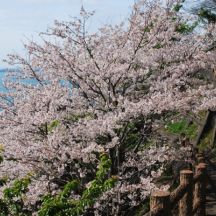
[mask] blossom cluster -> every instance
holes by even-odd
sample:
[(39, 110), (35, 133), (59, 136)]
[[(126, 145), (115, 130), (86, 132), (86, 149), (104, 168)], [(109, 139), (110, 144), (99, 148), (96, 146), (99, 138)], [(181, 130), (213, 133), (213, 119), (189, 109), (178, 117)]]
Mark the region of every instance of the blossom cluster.
[[(145, 200), (153, 188), (157, 187), (152, 180), (162, 173), (164, 165), (170, 160), (183, 159), (185, 150), (177, 150), (172, 147), (160, 145), (156, 147), (144, 148), (145, 126), (147, 121), (155, 114), (161, 115), (165, 112), (174, 111), (196, 111), (216, 107), (216, 92), (214, 84), (205, 79), (210, 73), (214, 77), (216, 62), (214, 50), (206, 52), (206, 47), (214, 40), (208, 35), (215, 35), (215, 29), (210, 26), (202, 33), (183, 31), (188, 19), (172, 9), (180, 1), (174, 1), (166, 5), (159, 0), (152, 1), (140, 0), (134, 6), (128, 22), (113, 26), (104, 26), (95, 33), (88, 33), (86, 27), (87, 20), (94, 14), (86, 12), (82, 7), (80, 18), (75, 19), (68, 22), (56, 21), (53, 27), (40, 34), (43, 43), (29, 42), (25, 45), (28, 58), (13, 54), (9, 55), (8, 62), (12, 65), (19, 65), (19, 70), (10, 71), (4, 85), (7, 91), (0, 94), (0, 106), (2, 110), (0, 114), (0, 141), (4, 147), (4, 161), (1, 167), (1, 176), (6, 176), (11, 180), (22, 177), (30, 173), (35, 177), (28, 193), (28, 203), (34, 204), (43, 195), (47, 193), (56, 194), (69, 181), (73, 179), (79, 179), (85, 188), (94, 177), (98, 163), (98, 155), (103, 152), (109, 154), (112, 163), (110, 176), (118, 176), (119, 181), (114, 188), (104, 193), (95, 204), (95, 210), (100, 214), (108, 205), (117, 207), (110, 210), (110, 215), (116, 215), (128, 208), (138, 205), (141, 200)], [(137, 133), (138, 137), (132, 144), (130, 140), (131, 133)], [(142, 121), (135, 132), (133, 130), (138, 120)], [(201, 72), (205, 78), (198, 77)], [(77, 200), (77, 194), (71, 195)]]

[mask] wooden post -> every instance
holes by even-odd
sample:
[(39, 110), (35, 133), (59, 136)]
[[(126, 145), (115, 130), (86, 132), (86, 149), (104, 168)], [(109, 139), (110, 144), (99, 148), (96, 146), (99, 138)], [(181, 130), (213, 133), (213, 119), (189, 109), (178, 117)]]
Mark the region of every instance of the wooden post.
[(182, 170), (180, 173), (180, 185), (183, 186), (187, 185), (187, 190), (185, 194), (181, 200), (180, 199), (179, 206), (179, 216), (190, 216), (192, 215), (193, 203), (193, 172), (190, 170)]
[(151, 194), (150, 205), (150, 215), (153, 216), (169, 216), (170, 214), (170, 194), (169, 192), (161, 191), (155, 191)]
[(196, 166), (196, 174), (198, 174), (200, 173), (201, 175), (198, 181), (196, 182), (194, 192), (194, 208), (196, 205), (197, 209), (197, 216), (205, 216), (206, 214), (205, 206), (206, 196), (206, 165), (205, 163), (201, 163)]

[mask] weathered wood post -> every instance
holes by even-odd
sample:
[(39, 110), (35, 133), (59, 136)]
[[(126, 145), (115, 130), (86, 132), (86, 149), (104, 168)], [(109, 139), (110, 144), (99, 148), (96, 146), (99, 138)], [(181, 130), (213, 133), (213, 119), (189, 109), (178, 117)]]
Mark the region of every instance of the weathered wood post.
[(206, 196), (206, 164), (204, 163), (199, 163), (196, 167), (196, 173), (197, 175), (200, 174), (200, 178), (198, 180), (195, 185), (194, 194), (194, 208), (197, 208), (197, 216), (205, 216), (206, 214), (205, 206)]
[(187, 189), (185, 194), (181, 200), (179, 202), (179, 216), (190, 216), (192, 215), (193, 203), (193, 172), (190, 170), (182, 170), (180, 173), (180, 185), (183, 187), (187, 185)]
[(170, 216), (170, 193), (166, 191), (154, 191), (153, 193), (152, 191), (150, 202), (150, 215), (153, 216)]

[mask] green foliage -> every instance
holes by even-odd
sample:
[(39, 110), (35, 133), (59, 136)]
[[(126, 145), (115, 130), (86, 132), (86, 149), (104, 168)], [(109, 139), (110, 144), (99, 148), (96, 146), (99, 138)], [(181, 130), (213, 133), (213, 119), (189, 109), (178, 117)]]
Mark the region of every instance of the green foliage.
[(52, 132), (52, 130), (56, 128), (58, 125), (59, 127), (60, 121), (58, 120), (53, 120), (50, 124), (49, 123), (47, 127), (48, 131), (48, 132)]
[(60, 194), (59, 196), (62, 201), (64, 197), (65, 198), (69, 198), (69, 197), (71, 193), (71, 191), (73, 191), (77, 190), (77, 189), (79, 185), (79, 181), (75, 180), (74, 180), (70, 182), (69, 182), (65, 185), (63, 190)]
[(38, 215), (50, 216), (59, 215), (57, 216), (64, 215), (68, 215), (64, 213), (64, 210), (68, 209), (73, 207), (72, 203), (69, 202), (69, 200), (62, 201), (57, 197), (45, 196), (47, 197), (43, 198), (43, 204), (41, 209), (39, 210)]
[(140, 139), (140, 135), (137, 133), (130, 133), (128, 137), (125, 142), (126, 143), (126, 147), (129, 149), (132, 149), (139, 140)]
[(185, 23), (179, 23), (176, 27), (175, 31), (182, 34), (186, 34), (190, 33), (197, 27), (198, 23), (199, 22), (194, 22), (193, 24), (189, 24), (184, 22)]
[(150, 28), (147, 26), (146, 28), (145, 26), (144, 32), (150, 32)]
[(24, 208), (23, 195), (28, 191), (28, 187), (31, 182), (31, 180), (29, 176), (26, 177), (19, 180), (15, 180), (12, 186), (5, 189), (4, 189), (3, 193), (3, 197), (1, 201), (0, 199), (0, 214), (1, 216), (12, 215), (22, 216), (31, 215), (29, 211)]
[[(135, 149), (139, 150), (138, 149), (146, 148), (150, 146), (154, 143), (154, 140), (150, 140), (151, 128), (151, 123), (146, 123), (147, 119), (142, 116), (139, 117), (139, 118), (131, 120), (130, 122), (125, 123), (123, 127), (116, 129), (115, 131), (118, 136), (118, 137), (122, 137), (121, 142), (121, 148), (122, 152), (125, 152), (130, 151)], [(145, 136), (143, 135), (143, 131), (144, 125), (147, 126), (145, 130)]]
[(208, 148), (212, 148), (214, 146), (210, 146), (210, 143), (212, 143), (212, 139), (214, 136), (214, 129), (211, 129), (211, 130), (207, 132), (209, 133), (205, 133), (203, 138), (201, 140), (198, 146), (199, 151), (201, 152)]
[(6, 184), (8, 179), (5, 175), (4, 178), (3, 176), (0, 180), (0, 186), (2, 186)]
[(53, 121), (49, 123), (45, 123), (40, 126), (39, 128), (40, 132), (44, 135), (46, 135), (50, 133), (58, 126), (59, 126), (60, 122), (60, 121), (56, 119), (57, 120), (53, 120)]
[(79, 186), (79, 181), (75, 180), (66, 184), (62, 192), (55, 197), (49, 196), (45, 196), (42, 201), (42, 206), (38, 213), (39, 216), (76, 216), (80, 215), (84, 213), (85, 209), (91, 207), (95, 203), (97, 199), (103, 192), (112, 188), (117, 180), (116, 177), (107, 178), (109, 173), (111, 165), (111, 161), (107, 154), (104, 153), (100, 155), (100, 162), (98, 167), (98, 171), (96, 172), (96, 176), (94, 180), (90, 182), (90, 186), (83, 191), (80, 200), (74, 200), (70, 199), (71, 192), (77, 190)]
[(178, 1), (178, 3), (174, 5), (173, 10), (173, 11), (178, 12), (179, 12), (182, 7), (183, 7), (183, 3), (186, 1), (184, 0), (180, 1)]
[(212, 11), (206, 10), (208, 9), (201, 8), (198, 13), (199, 17), (202, 19), (208, 20), (210, 22), (216, 22), (216, 14), (211, 12)]
[(149, 33), (152, 27), (153, 29), (154, 25), (152, 21), (149, 25), (144, 28), (144, 32), (145, 32)]
[(155, 139), (153, 138), (148, 138), (150, 139), (146, 139), (148, 140), (144, 142), (145, 143), (141, 145), (140, 148), (142, 150), (149, 148), (152, 146), (156, 146), (157, 141), (156, 137)]
[(179, 11), (182, 7), (184, 5), (180, 4), (176, 4), (173, 9), (175, 12), (179, 12)]
[(72, 122), (77, 122), (81, 119), (94, 119), (94, 114), (90, 113), (85, 113), (81, 114), (72, 114), (65, 119)]
[(31, 182), (31, 181), (29, 177), (25, 177), (27, 178), (24, 178), (20, 180), (15, 180), (15, 181), (12, 187), (8, 188), (6, 188), (3, 192), (4, 196), (6, 199), (10, 199), (21, 196), (23, 194), (27, 192), (28, 186)]
[[(128, 150), (132, 149), (137, 145), (135, 144), (139, 143), (142, 137), (142, 133), (140, 133), (140, 132), (144, 125), (144, 120), (141, 116), (141, 118), (135, 120), (128, 123), (126, 127), (126, 129), (124, 127), (118, 132), (125, 134), (123, 133), (127, 133), (127, 135), (124, 140), (123, 143), (124, 148), (128, 149)], [(126, 131), (124, 131), (125, 129)]]
[(131, 123), (129, 126), (130, 130), (127, 137), (125, 139), (124, 144), (125, 142), (124, 146), (130, 149), (132, 149), (139, 140), (140, 136), (135, 125), (136, 124)]
[(188, 137), (193, 139), (194, 138), (195, 138), (197, 134), (197, 130), (198, 128), (196, 124), (194, 123), (189, 124), (187, 120), (185, 119), (181, 119), (183, 120), (180, 120), (176, 122), (170, 122), (166, 125), (167, 127), (167, 131), (171, 132), (169, 133), (178, 134), (184, 134)]
[(158, 49), (162, 48), (164, 46), (160, 43), (158, 43), (154, 46), (153, 47), (153, 48)]
[(172, 21), (176, 21), (178, 18), (176, 16), (172, 16), (171, 19)]
[(100, 155), (100, 162), (98, 170), (96, 174), (96, 180), (99, 181), (103, 181), (103, 180), (106, 176), (109, 171), (109, 170), (111, 166), (111, 161), (106, 153), (104, 153)]
[(67, 183), (64, 187), (63, 191), (62, 191), (55, 197), (50, 196), (52, 195), (47, 195), (42, 198), (42, 206), (40, 210), (39, 211), (39, 215), (56, 215), (56, 213), (57, 213), (61, 214), (61, 210), (62, 212), (64, 208), (65, 209), (71, 208), (75, 206), (71, 200), (69, 198), (71, 194), (72, 191), (76, 191), (78, 189), (79, 185), (79, 181), (75, 180), (72, 181)]

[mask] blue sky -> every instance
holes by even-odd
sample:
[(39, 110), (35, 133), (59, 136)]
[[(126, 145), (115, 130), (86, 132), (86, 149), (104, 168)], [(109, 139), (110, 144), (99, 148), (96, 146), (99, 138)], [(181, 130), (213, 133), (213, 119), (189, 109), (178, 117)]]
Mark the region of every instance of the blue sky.
[(70, 16), (78, 16), (82, 3), (87, 10), (95, 10), (96, 12), (95, 16), (91, 21), (91, 29), (94, 30), (99, 26), (107, 23), (112, 24), (117, 23), (122, 20), (126, 18), (129, 14), (130, 9), (134, 2), (134, 0), (1, 0), (0, 5), (0, 35), (1, 33), (0, 42), (0, 68), (8, 66), (1, 61), (9, 53), (23, 53), (23, 49), (22, 42), (25, 38), (37, 40), (38, 36), (37, 36), (40, 31), (45, 31), (48, 26), (52, 25), (53, 20), (57, 19), (62, 20), (68, 20)]

